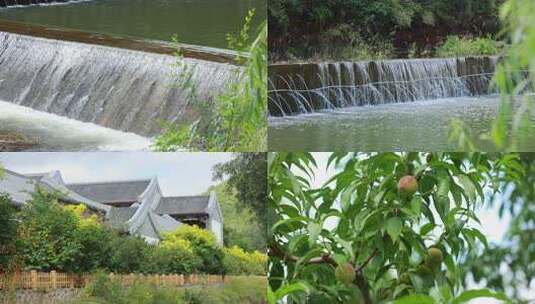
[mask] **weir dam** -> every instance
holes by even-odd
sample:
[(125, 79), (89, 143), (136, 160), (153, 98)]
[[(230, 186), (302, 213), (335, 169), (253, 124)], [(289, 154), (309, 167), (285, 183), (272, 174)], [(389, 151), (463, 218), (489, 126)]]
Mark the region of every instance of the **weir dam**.
[[(106, 127), (150, 137), (162, 131), (162, 122), (188, 122), (196, 119), (195, 102), (211, 100), (237, 78), (242, 68), (234, 64), (235, 54), (231, 51), (185, 45), (182, 49), (184, 59), (177, 65), (177, 58), (172, 55), (176, 50), (172, 45), (162, 42), (145, 41), (74, 31), (61, 30), (10, 22), (0, 21), (0, 100), (31, 108)], [(190, 84), (196, 86), (197, 98), (192, 98), (189, 90), (176, 79), (187, 72)]]
[(498, 57), (465, 57), (463, 58), (406, 59), (375, 61), (352, 61), (321, 63), (275, 64), (269, 66), (269, 111), (271, 116), (294, 115), (313, 112), (318, 110), (370, 105), (407, 102), (434, 99), (489, 95), (496, 92), (492, 82)]

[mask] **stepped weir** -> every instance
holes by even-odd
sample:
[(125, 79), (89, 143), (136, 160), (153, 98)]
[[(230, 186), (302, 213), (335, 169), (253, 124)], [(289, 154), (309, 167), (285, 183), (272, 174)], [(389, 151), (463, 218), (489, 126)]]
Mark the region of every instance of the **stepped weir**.
[(274, 64), (269, 67), (269, 111), (272, 116), (292, 115), (313, 112), (317, 110), (357, 106), (407, 102), (420, 100), (487, 95), (496, 92), (491, 83), (498, 57), (466, 57), (462, 58), (418, 59), (373, 61), (289, 64)]

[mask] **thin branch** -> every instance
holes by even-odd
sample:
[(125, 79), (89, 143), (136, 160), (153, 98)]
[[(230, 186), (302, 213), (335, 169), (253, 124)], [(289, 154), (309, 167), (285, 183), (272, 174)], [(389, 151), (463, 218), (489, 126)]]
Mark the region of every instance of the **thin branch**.
[[(287, 261), (297, 262), (300, 258), (299, 257), (286, 254), (277, 244), (271, 244), (268, 253), (269, 256), (277, 257)], [(317, 257), (313, 258), (308, 261), (307, 260), (307, 264), (321, 264), (325, 263), (333, 265), (335, 268), (338, 264), (327, 254), (326, 254), (319, 257)]]
[(378, 253), (378, 249), (376, 247), (373, 252), (370, 255), (356, 271), (358, 273), (360, 273), (373, 258)]

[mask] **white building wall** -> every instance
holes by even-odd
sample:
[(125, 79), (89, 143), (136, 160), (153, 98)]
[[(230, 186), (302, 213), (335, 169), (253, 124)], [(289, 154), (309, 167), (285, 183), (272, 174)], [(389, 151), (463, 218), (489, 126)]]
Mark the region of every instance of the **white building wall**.
[(213, 218), (210, 218), (209, 222), (209, 226), (208, 228), (215, 236), (218, 243), (218, 244), (223, 245), (223, 224), (217, 220)]

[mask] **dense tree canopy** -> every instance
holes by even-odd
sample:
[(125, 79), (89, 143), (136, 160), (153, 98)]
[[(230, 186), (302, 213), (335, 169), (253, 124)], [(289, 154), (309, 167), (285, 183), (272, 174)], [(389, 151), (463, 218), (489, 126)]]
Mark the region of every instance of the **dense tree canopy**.
[(330, 1), (312, 0), (308, 1), (298, 0), (287, 1), (283, 0), (270, 1), (269, 10), (269, 44), (272, 60), (285, 59), (289, 53), (299, 57), (309, 57), (321, 51), (327, 41), (339, 48), (354, 43), (358, 40), (363, 40), (369, 43), (385, 42), (393, 43), (399, 53), (403, 55), (414, 42), (421, 49), (433, 47), (449, 35), (460, 35), (483, 36), (496, 34), (499, 30), (498, 8), (503, 0), (350, 0)]
[(237, 246), (247, 251), (252, 251), (256, 250), (265, 252), (266, 247), (265, 226), (250, 206), (247, 206), (239, 201), (236, 197), (236, 190), (228, 185), (225, 181), (211, 188), (210, 191), (216, 191), (218, 199), (224, 218), (224, 240), (225, 246), (230, 247)]
[[(514, 296), (504, 284), (499, 289), (494, 282), (484, 282), (490, 289), (466, 290), (466, 273), (471, 273), (470, 259), (483, 252), (492, 256), (486, 236), (480, 231), (481, 223), (476, 211), (492, 196), (504, 191), (511, 184), (522, 197), (534, 191), (523, 166), (524, 158), (516, 154), (454, 153), (335, 153), (330, 156), (327, 166), (336, 171), (324, 185), (318, 188), (311, 186), (316, 169), (316, 159), (309, 153), (272, 153), (269, 158), (269, 205), (277, 211), (278, 221), (271, 227), (270, 248), (270, 298), (272, 302), (285, 298), (291, 303), (389, 303), (463, 303), (475, 297), (491, 297), (508, 300), (499, 290), (508, 290), (508, 296)], [(513, 269), (530, 273), (532, 269), (519, 269), (532, 263), (533, 252), (527, 257), (518, 256), (523, 262)], [(516, 240), (505, 249), (513, 255), (525, 244)], [(502, 199), (516, 205), (514, 197)], [(514, 220), (511, 225), (512, 231), (518, 231)]]
[(216, 165), (214, 168), (214, 179), (218, 180), (227, 179), (226, 183), (230, 187), (236, 189), (236, 196), (240, 204), (244, 207), (250, 207), (257, 215), (261, 225), (265, 225), (267, 217), (267, 210), (266, 199), (267, 195), (266, 182), (267, 163), (265, 153), (240, 153), (232, 160), (228, 162)]

